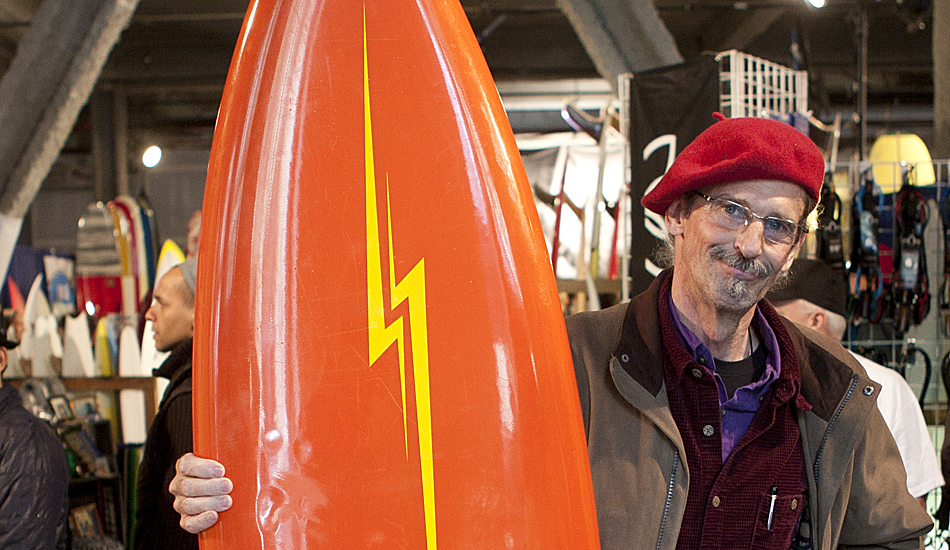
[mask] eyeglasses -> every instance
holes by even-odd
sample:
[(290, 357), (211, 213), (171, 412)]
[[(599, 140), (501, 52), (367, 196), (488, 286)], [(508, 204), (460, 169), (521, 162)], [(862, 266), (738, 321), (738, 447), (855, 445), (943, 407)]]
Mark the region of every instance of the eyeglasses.
[(698, 192), (694, 192), (709, 204), (713, 220), (722, 227), (733, 230), (745, 226), (749, 226), (755, 218), (763, 223), (763, 237), (770, 243), (780, 245), (789, 245), (794, 243), (805, 228), (802, 224), (786, 219), (768, 216), (764, 217), (757, 214), (747, 207), (730, 200), (721, 198), (713, 198)]

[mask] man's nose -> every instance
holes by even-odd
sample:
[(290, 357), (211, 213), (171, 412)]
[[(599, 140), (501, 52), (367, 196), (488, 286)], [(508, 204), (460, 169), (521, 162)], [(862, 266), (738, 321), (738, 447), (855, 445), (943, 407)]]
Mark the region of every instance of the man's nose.
[(763, 251), (765, 243), (764, 238), (764, 226), (763, 222), (757, 219), (753, 219), (749, 224), (738, 228), (738, 233), (736, 238), (735, 245), (744, 258), (753, 258), (759, 256)]

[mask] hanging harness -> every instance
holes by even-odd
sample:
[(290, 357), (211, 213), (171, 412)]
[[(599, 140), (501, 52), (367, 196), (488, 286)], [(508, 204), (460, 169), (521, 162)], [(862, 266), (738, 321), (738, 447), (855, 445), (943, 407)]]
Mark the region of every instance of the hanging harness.
[(880, 187), (874, 182), (872, 170), (868, 168), (862, 175), (863, 180), (853, 200), (852, 269), (855, 275), (855, 279), (853, 291), (852, 316), (855, 322), (866, 320), (875, 323), (879, 321), (883, 312), (881, 300), (883, 289), (883, 275), (880, 265), (878, 234), (880, 212), (884, 204), (884, 197)]
[(939, 299), (939, 306), (941, 311), (942, 323), (942, 328), (945, 336), (950, 337), (950, 193), (949, 191), (941, 203), (940, 211), (944, 234), (944, 256), (943, 281), (940, 288)]
[(834, 188), (831, 172), (827, 172), (820, 194), (818, 220), (819, 228), (816, 234), (817, 250), (817, 257), (844, 276), (845, 272), (845, 260), (844, 256), (841, 226), (841, 200)]
[(928, 210), (924, 197), (913, 182), (914, 172), (912, 167), (903, 166), (903, 184), (895, 199), (895, 218), (897, 234), (895, 240), (894, 271), (892, 282), (895, 323), (895, 329), (899, 335), (904, 334), (912, 324), (919, 324), (929, 311), (930, 303), (929, 287), (923, 238), (923, 232), (928, 220)]

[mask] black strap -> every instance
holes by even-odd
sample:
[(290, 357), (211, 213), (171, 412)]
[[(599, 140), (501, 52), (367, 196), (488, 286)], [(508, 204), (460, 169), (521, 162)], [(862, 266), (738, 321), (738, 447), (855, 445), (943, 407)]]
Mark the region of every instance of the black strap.
[(930, 357), (924, 350), (916, 346), (913, 341), (909, 341), (906, 345), (899, 361), (898, 371), (906, 380), (906, 368), (912, 363), (916, 366), (916, 360), (912, 360), (915, 355), (919, 354), (924, 358), (925, 374), (919, 396), (919, 406), (923, 409), (927, 391), (929, 387), (929, 383), (932, 372), (932, 366)]

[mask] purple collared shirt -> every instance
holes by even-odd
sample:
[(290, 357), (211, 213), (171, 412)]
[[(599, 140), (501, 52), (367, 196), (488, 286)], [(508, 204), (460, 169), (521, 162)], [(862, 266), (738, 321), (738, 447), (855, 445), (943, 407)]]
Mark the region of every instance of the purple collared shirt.
[(761, 378), (756, 382), (737, 389), (732, 399), (729, 399), (724, 384), (715, 367), (715, 360), (710, 351), (693, 332), (680, 321), (679, 314), (673, 302), (672, 292), (669, 297), (669, 305), (674, 323), (686, 347), (692, 354), (695, 360), (707, 366), (712, 372), (718, 388), (719, 404), (722, 416), (721, 434), (722, 446), (722, 459), (724, 463), (732, 450), (746, 432), (761, 401), (774, 381), (778, 379), (781, 372), (781, 362), (777, 339), (774, 333), (757, 306), (752, 322), (767, 350), (766, 368)]

